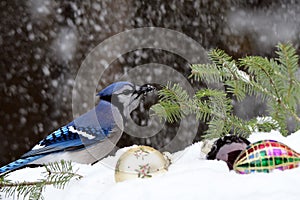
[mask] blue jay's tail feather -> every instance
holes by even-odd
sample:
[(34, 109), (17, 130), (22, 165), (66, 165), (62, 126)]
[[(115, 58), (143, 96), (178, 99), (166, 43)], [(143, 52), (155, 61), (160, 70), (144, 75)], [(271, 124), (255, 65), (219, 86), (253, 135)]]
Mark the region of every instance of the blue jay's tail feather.
[(0, 168), (0, 175), (3, 175), (9, 172), (22, 168), (26, 166), (27, 167), (31, 165), (27, 165), (31, 162), (38, 159), (44, 155), (36, 155), (38, 156), (33, 156), (26, 158), (22, 158), (8, 164)]

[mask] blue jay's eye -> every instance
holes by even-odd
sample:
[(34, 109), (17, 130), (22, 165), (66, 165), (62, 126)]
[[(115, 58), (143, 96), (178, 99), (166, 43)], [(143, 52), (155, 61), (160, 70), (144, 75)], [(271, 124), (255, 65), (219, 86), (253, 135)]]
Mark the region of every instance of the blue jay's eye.
[(127, 95), (132, 94), (134, 92), (131, 90), (124, 90), (122, 93), (122, 94)]

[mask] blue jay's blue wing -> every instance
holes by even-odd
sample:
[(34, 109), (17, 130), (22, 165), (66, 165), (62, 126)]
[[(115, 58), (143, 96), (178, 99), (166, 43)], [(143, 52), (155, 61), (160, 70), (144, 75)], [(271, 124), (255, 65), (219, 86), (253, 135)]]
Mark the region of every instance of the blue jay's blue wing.
[(35, 156), (37, 155), (53, 153), (61, 151), (65, 151), (81, 149), (99, 142), (100, 141), (105, 139), (111, 130), (109, 129), (105, 129), (90, 127), (64, 126), (56, 131), (49, 135), (37, 145), (30, 151), (24, 154), (21, 158), (25, 158), (31, 156)]
[(31, 165), (32, 162), (52, 153), (69, 151), (73, 151), (80, 150), (106, 139), (109, 135), (112, 129), (108, 128), (104, 128), (84, 127), (79, 127), (68, 125), (61, 128), (49, 135), (44, 139), (30, 151), (26, 153), (19, 159), (11, 163), (0, 168), (0, 175), (26, 166)]

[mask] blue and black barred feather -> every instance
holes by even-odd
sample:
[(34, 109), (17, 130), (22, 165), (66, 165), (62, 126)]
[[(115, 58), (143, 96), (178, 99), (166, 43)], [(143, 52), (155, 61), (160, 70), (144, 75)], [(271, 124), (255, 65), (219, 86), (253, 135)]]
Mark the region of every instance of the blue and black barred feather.
[[(25, 158), (29, 156), (52, 153), (60, 151), (64, 151), (80, 149), (95, 143), (95, 141), (100, 141), (105, 139), (111, 130), (112, 129), (104, 129), (89, 127), (64, 126), (56, 131), (49, 135), (30, 151), (23, 155), (21, 158)], [(70, 131), (70, 128), (72, 128), (76, 131), (84, 132), (85, 135), (79, 135), (78, 132)], [(93, 137), (93, 141), (85, 137), (87, 136)]]
[[(30, 167), (32, 165), (27, 165), (30, 163), (35, 160), (39, 159), (40, 158), (44, 156), (42, 155), (35, 155), (37, 156), (33, 156), (25, 158), (21, 158), (0, 168), (0, 175), (2, 175), (7, 172), (13, 171), (17, 169), (19, 169), (26, 166), (26, 167)], [(34, 165), (34, 167), (37, 166), (41, 166), (39, 165)]]
[[(22, 166), (29, 166), (30, 163), (48, 154), (62, 151), (66, 151), (80, 149), (95, 143), (95, 140), (103, 140), (108, 137), (108, 136), (112, 128), (99, 129), (101, 128), (85, 127), (65, 126), (55, 131), (44, 139), (30, 151), (26, 153), (19, 159), (7, 165), (0, 168), (0, 174), (22, 168)], [(84, 132), (87, 136), (94, 137), (94, 139), (92, 142), (83, 135), (79, 135), (78, 133), (70, 131), (70, 127), (73, 127), (77, 131)]]
[[(76, 133), (72, 133), (74, 132), (69, 131), (69, 126), (65, 126), (55, 131), (51, 134), (49, 135), (43, 140), (38, 144), (41, 146), (49, 146), (57, 143), (66, 141), (79, 139), (79, 135)], [(75, 126), (74, 128), (76, 129)]]

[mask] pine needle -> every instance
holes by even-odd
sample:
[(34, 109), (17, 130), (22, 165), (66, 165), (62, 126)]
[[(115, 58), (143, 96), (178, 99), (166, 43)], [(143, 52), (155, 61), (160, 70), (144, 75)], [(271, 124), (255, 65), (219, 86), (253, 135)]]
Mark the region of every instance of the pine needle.
[[(300, 118), (297, 113), (297, 108), (300, 101), (300, 83), (297, 77), (299, 57), (294, 47), (289, 44), (278, 44), (276, 53), (278, 57), (274, 59), (270, 59), (257, 56), (247, 56), (236, 61), (222, 50), (214, 49), (208, 53), (212, 64), (195, 64), (191, 65), (191, 74), (189, 78), (207, 83), (222, 83), (226, 91), (203, 89), (197, 91), (194, 97), (190, 98), (187, 92), (182, 89), (177, 83), (173, 85), (169, 83), (163, 90), (159, 92), (160, 97), (160, 101), (158, 105), (154, 106), (154, 111), (159, 117), (164, 118), (171, 122), (177, 121), (191, 113), (196, 114), (197, 120), (202, 120), (208, 123), (209, 128), (206, 133), (205, 137), (214, 137), (221, 136), (230, 132), (240, 135), (247, 136), (251, 133), (251, 127), (260, 127), (260, 130), (269, 130), (272, 128), (279, 128), (280, 132), (284, 135), (288, 134), (287, 125), (287, 118), (291, 116), (298, 122), (297, 127), (300, 126)], [(246, 96), (257, 96), (266, 102), (270, 116), (276, 123), (276, 127), (274, 124), (266, 122), (261, 124), (255, 120), (245, 121), (233, 115), (233, 109), (229, 95), (233, 95), (236, 100), (243, 101)]]
[(30, 182), (26, 181), (22, 182), (13, 182), (7, 178), (7, 175), (1, 177), (0, 182), (0, 192), (5, 193), (5, 196), (8, 197), (14, 196), (18, 199), (22, 199), (39, 200), (43, 199), (42, 193), (47, 185), (51, 185), (59, 189), (64, 189), (67, 183), (68, 183), (73, 179), (79, 179), (83, 177), (77, 173), (73, 170), (71, 162), (62, 160), (61, 162), (56, 162), (45, 165), (46, 172), (44, 174), (44, 178), (36, 181)]

